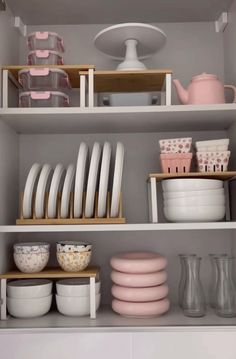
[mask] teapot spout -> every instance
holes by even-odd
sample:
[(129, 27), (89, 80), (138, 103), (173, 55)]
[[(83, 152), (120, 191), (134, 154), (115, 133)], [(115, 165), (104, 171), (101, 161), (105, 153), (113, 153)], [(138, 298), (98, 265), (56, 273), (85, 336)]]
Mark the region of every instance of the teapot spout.
[(178, 79), (174, 79), (173, 82), (176, 88), (177, 94), (179, 99), (182, 104), (188, 104), (188, 91), (183, 88), (185, 87), (183, 87)]

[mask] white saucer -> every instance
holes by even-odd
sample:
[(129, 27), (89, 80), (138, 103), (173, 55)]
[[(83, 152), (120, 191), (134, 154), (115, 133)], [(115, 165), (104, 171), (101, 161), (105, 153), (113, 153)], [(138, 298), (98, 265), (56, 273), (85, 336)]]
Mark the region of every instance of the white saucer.
[(39, 163), (34, 163), (31, 168), (28, 174), (25, 186), (23, 198), (23, 203), (22, 208), (23, 214), (23, 218), (32, 218), (32, 198), (36, 188), (39, 176), (42, 167)]
[(98, 173), (100, 161), (101, 151), (101, 145), (97, 142), (95, 142), (93, 147), (90, 164), (89, 171), (88, 179), (86, 196), (85, 209), (85, 218), (89, 218), (93, 217), (94, 213), (94, 202), (96, 189), (98, 178)]
[(39, 179), (37, 187), (35, 202), (35, 217), (38, 218), (43, 218), (44, 216), (45, 202), (45, 194), (50, 185), (51, 179), (53, 172), (52, 168), (49, 164), (45, 164), (42, 168)]
[(113, 182), (112, 192), (111, 203), (111, 209), (110, 216), (113, 217), (118, 217), (119, 211), (119, 206), (121, 189), (122, 181), (123, 166), (124, 158), (124, 147), (122, 143), (118, 141), (117, 145), (116, 150), (115, 164)]
[(79, 218), (83, 215), (82, 214), (83, 192), (85, 187), (86, 179), (86, 175), (88, 152), (88, 147), (83, 141), (80, 145), (77, 161), (76, 172), (75, 183), (74, 204), (74, 216), (75, 218)]
[(70, 164), (67, 169), (67, 170), (63, 187), (61, 201), (61, 214), (60, 212), (61, 218), (68, 218), (69, 216), (69, 211), (70, 195), (73, 190), (75, 173), (75, 166), (72, 164)]
[(62, 164), (58, 164), (55, 169), (53, 175), (50, 187), (48, 201), (48, 210), (47, 215), (48, 213), (48, 218), (55, 218), (57, 214), (57, 203), (58, 193), (59, 193), (65, 178), (65, 170), (63, 165)]
[(110, 167), (111, 151), (111, 146), (109, 142), (105, 142), (103, 149), (102, 160), (101, 164), (100, 177), (99, 187), (98, 198), (98, 217), (104, 217), (106, 213), (107, 195), (108, 188), (109, 172)]

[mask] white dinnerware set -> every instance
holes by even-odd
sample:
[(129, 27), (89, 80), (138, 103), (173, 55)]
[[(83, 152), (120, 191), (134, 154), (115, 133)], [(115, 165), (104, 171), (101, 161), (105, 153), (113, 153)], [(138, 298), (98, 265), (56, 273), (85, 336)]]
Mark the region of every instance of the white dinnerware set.
[[(90, 311), (90, 288), (89, 279), (85, 278), (74, 278), (70, 279), (64, 279), (56, 282), (56, 288), (57, 292), (56, 297), (56, 302), (58, 311), (62, 314), (66, 316), (82, 316), (89, 315)], [(96, 306), (96, 311), (99, 308), (101, 300), (101, 292), (100, 294), (101, 284), (99, 280), (95, 284), (95, 288), (96, 300), (95, 298)]]
[(172, 222), (198, 222), (219, 221), (224, 219), (226, 211), (224, 188), (223, 187), (223, 181), (214, 179), (184, 178), (179, 179), (170, 179), (162, 181), (162, 185), (164, 201), (164, 214), (166, 219)]
[[(53, 295), (52, 293), (53, 281), (46, 279), (26, 279), (22, 280), (15, 280), (7, 283), (7, 309), (10, 315), (17, 318), (34, 318), (42, 316), (49, 312), (52, 302)], [(90, 286), (88, 278), (70, 278), (68, 279), (63, 279), (56, 282), (56, 288), (57, 292), (56, 297), (56, 303), (58, 311), (62, 314), (68, 316), (85, 316), (90, 314)], [(96, 311), (99, 308), (101, 299), (101, 285), (100, 281), (95, 282), (96, 304)]]
[[(111, 171), (112, 147), (110, 143), (105, 141), (104, 146), (97, 142), (95, 142), (92, 149), (91, 156), (89, 156), (89, 148), (87, 144), (83, 142), (80, 144), (76, 167), (72, 163), (66, 168), (60, 163), (53, 169), (50, 164), (41, 165), (35, 162), (29, 171), (25, 185), (22, 203), (22, 217), (25, 219), (43, 219), (48, 218), (52, 219), (59, 218), (63, 219), (72, 218), (94, 218), (96, 214), (97, 218), (109, 217), (114, 218), (119, 216), (120, 202), (124, 156), (124, 145), (120, 142), (117, 143), (116, 148), (114, 168), (114, 172)], [(110, 205), (107, 202), (109, 187), (109, 180), (112, 183)], [(109, 207), (110, 209), (109, 213), (107, 212)], [(97, 202), (96, 199), (96, 191), (97, 193)]]
[(52, 301), (52, 281), (47, 279), (26, 279), (24, 280), (17, 280), (8, 282), (7, 287), (7, 308), (9, 313), (13, 316), (19, 318), (30, 318), (39, 317), (45, 315), (50, 310)]

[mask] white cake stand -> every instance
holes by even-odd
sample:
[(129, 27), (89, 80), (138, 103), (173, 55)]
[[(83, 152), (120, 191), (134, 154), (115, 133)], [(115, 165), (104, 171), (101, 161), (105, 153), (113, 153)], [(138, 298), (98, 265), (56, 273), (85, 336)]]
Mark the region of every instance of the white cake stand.
[(140, 23), (123, 23), (125, 24), (120, 24), (109, 27), (101, 31), (95, 36), (94, 41), (95, 46), (102, 52), (110, 56), (115, 59), (121, 60), (124, 59), (117, 68), (117, 70), (141, 70), (146, 69), (145, 65), (138, 60), (147, 58), (158, 51), (166, 42), (166, 35), (162, 30), (152, 25)]

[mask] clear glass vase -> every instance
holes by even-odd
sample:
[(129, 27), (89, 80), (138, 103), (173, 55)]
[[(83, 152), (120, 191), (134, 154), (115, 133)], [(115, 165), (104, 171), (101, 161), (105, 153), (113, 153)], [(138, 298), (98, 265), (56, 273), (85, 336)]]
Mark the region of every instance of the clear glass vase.
[(184, 288), (183, 299), (183, 310), (185, 315), (191, 317), (203, 317), (206, 313), (206, 306), (205, 297), (203, 289), (200, 278), (200, 268), (201, 258), (194, 256), (189, 257), (185, 257), (183, 258), (186, 270), (186, 279)]
[(184, 259), (184, 257), (192, 257), (192, 256), (196, 257), (196, 254), (179, 254), (180, 264), (181, 268), (180, 275), (180, 279), (178, 289), (178, 303), (180, 308), (184, 307), (183, 306), (183, 298), (184, 290), (186, 279), (186, 267)]
[(220, 258), (229, 256), (225, 253), (223, 254), (209, 254), (209, 256), (211, 264), (211, 273), (209, 287), (209, 302), (211, 307), (215, 309), (216, 292), (217, 285), (218, 281), (218, 272), (216, 263), (215, 259), (216, 257)]
[(233, 258), (229, 257), (214, 257), (217, 269), (217, 281), (215, 301), (215, 308), (216, 314), (222, 317), (236, 317), (236, 291), (235, 284), (233, 278)]

